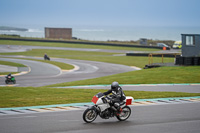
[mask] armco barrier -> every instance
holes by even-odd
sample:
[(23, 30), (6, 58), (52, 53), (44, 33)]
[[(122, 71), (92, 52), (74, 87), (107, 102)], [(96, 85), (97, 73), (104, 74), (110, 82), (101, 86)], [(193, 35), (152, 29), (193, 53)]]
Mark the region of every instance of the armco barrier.
[[(152, 55), (155, 57), (162, 57), (163, 54), (165, 58), (166, 57), (170, 57), (174, 58), (175, 56), (175, 54), (177, 55), (180, 53), (175, 53), (172, 54), (168, 53), (170, 54), (165, 53), (167, 54), (163, 53), (164, 54), (161, 53), (159, 54)], [(126, 56), (147, 56), (145, 57), (149, 56), (150, 53), (126, 53)]]
[[(116, 43), (109, 43), (93, 42), (87, 42), (75, 41), (71, 41), (57, 40), (53, 40), (37, 39), (33, 39), (17, 38), (12, 38), (0, 37), (0, 40), (9, 40), (24, 41), (30, 41), (43, 42), (47, 42), (62, 43), (66, 43), (81, 44), (96, 45), (110, 46), (114, 46), (127, 47), (132, 47), (147, 48), (152, 48), (159, 49), (163, 49), (163, 47), (154, 46), (150, 46), (136, 45), (132, 45)], [(166, 49), (169, 50), (169, 48)]]
[(177, 56), (176, 59), (176, 63), (175, 61), (176, 65), (183, 65), (187, 66), (194, 65), (200, 65), (200, 57), (185, 57)]

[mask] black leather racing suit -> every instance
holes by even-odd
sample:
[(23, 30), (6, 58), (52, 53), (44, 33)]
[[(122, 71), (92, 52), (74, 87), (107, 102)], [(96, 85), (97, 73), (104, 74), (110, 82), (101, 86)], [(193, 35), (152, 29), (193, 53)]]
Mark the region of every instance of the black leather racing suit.
[(7, 80), (10, 75), (10, 79), (14, 77), (10, 74), (9, 74), (5, 77)]
[[(108, 94), (112, 93), (111, 97), (113, 98), (109, 100), (111, 100), (111, 105), (114, 105), (117, 109), (121, 108), (119, 106), (121, 102), (124, 102), (122, 101), (126, 99), (126, 97), (121, 87), (120, 86), (115, 90), (117, 91), (115, 91), (111, 89), (106, 92), (102, 93), (105, 95), (109, 95)], [(117, 103), (119, 104), (116, 104)]]
[(44, 60), (47, 60), (48, 58), (47, 54), (44, 55)]

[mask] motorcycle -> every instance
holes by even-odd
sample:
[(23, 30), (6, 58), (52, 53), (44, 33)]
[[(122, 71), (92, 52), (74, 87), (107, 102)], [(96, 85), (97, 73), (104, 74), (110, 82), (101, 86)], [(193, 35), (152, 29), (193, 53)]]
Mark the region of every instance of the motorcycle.
[(44, 60), (49, 60), (50, 62), (50, 57), (45, 54), (44, 56)]
[(90, 123), (94, 121), (97, 117), (98, 115), (103, 119), (108, 119), (112, 117), (116, 117), (119, 121), (124, 121), (128, 119), (130, 117), (131, 113), (131, 108), (127, 105), (131, 105), (131, 104), (133, 100), (133, 97), (128, 96), (121, 104), (120, 102), (120, 106), (122, 110), (119, 113), (115, 107), (110, 105), (108, 101), (109, 101), (110, 97), (108, 96), (110, 95), (106, 96), (105, 97), (103, 93), (98, 93), (93, 97), (92, 101), (94, 104), (93, 106), (89, 107), (84, 111), (83, 115), (83, 119), (86, 123)]
[(5, 84), (6, 83), (7, 84), (11, 83), (16, 84), (16, 82), (15, 77), (11, 76), (6, 76)]
[(50, 57), (47, 56), (47, 57), (43, 59), (48, 60), (50, 61)]

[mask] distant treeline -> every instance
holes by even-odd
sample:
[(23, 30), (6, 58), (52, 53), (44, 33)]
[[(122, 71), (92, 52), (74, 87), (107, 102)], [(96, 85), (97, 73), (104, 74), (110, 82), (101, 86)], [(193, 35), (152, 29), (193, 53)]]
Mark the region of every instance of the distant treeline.
[(20, 37), (20, 35), (14, 34), (0, 34), (0, 37)]
[(12, 27), (4, 26), (0, 26), (0, 30), (13, 31), (28, 31), (28, 29), (24, 28), (20, 28)]

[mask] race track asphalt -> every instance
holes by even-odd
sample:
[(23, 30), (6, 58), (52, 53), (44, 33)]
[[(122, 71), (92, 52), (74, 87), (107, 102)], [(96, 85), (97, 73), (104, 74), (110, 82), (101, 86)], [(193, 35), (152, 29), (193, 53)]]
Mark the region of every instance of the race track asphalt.
[[(200, 102), (195, 103), (166, 104), (150, 106), (151, 105), (141, 106), (131, 106), (132, 112), (131, 116), (128, 120), (123, 122), (119, 122), (116, 118), (112, 118), (108, 120), (105, 120), (98, 117), (94, 122), (95, 123), (87, 124), (82, 120), (82, 115), (84, 110), (68, 111), (57, 112), (41, 113), (22, 114), (14, 115), (0, 115), (0, 133), (95, 133), (109, 133), (177, 133), (200, 133)], [(29, 66), (31, 70), (28, 74), (16, 76), (17, 84), (19, 86), (35, 86), (33, 87), (41, 86), (58, 83), (67, 82), (98, 77), (131, 71), (136, 70), (136, 69), (127, 66), (107, 63), (91, 61), (74, 60), (60, 59), (51, 59), (53, 60), (75, 65), (79, 68), (75, 70), (70, 72), (64, 72), (57, 67), (53, 65), (47, 63), (43, 63), (35, 61), (31, 61), (20, 59), (1, 58), (0, 60), (6, 60), (23, 64)], [(173, 91), (184, 91), (184, 92), (188, 90), (199, 91), (198, 87), (192, 86), (191, 87), (195, 89), (188, 88), (189, 86), (168, 86), (163, 89), (161, 87), (139, 86), (138, 89), (147, 91), (150, 90), (157, 91), (162, 90)], [(0, 81), (0, 85), (5, 84), (4, 82), (5, 78), (1, 76)], [(126, 90), (132, 90), (132, 87), (127, 87)], [(19, 50), (19, 53), (23, 48)], [(28, 58), (34, 58), (33, 56)], [(120, 53), (124, 51), (119, 51)]]
[[(55, 66), (48, 63), (46, 63), (35, 61), (19, 59), (1, 58), (0, 59), (0, 60), (9, 61), (10, 61), (23, 64), (29, 66), (31, 71), (27, 74), (18, 76), (16, 76), (17, 84), (17, 86), (21, 86), (25, 87), (26, 86), (30, 86), (37, 87), (42, 86), (59, 83), (66, 82), (81, 80), (95, 78), (110, 75), (136, 70), (137, 69), (128, 66), (116, 64), (92, 61), (75, 60), (56, 58), (52, 58), (51, 60), (70, 64), (74, 65), (78, 68), (76, 70), (67, 72), (61, 72), (63, 71), (59, 68)], [(4, 77), (1, 77), (0, 84), (5, 84), (4, 81)], [(43, 58), (32, 57), (28, 57), (31, 58), (37, 59), (41, 59)], [(19, 56), (14, 56), (17, 57)]]
[[(104, 76), (116, 74), (130, 71), (134, 71), (138, 69), (134, 68), (128, 66), (116, 64), (92, 61), (76, 60), (57, 58), (52, 58), (53, 62), (54, 61), (70, 64), (76, 66), (75, 70), (66, 72), (67, 71), (62, 71), (59, 67), (46, 63), (36, 61), (26, 60), (26, 58), (39, 59), (44, 59), (40, 57), (10, 56), (6, 56), (11, 58), (0, 58), (0, 60), (9, 61), (23, 64), (27, 66), (29, 66), (30, 72), (27, 74), (16, 76), (17, 83), (16, 86), (20, 86), (24, 87), (29, 86), (37, 87), (54, 84), (59, 83), (68, 82), (87, 79), (95, 78)], [(200, 93), (199, 85), (194, 85), (190, 84), (192, 85), (137, 85), (132, 85), (122, 86), (124, 90), (141, 91), (162, 91), (181, 92), (196, 93)], [(71, 87), (69, 88), (98, 89), (108, 89), (110, 88), (109, 84), (108, 86), (89, 86)], [(5, 85), (5, 79), (4, 77), (0, 77), (0, 85)], [(24, 58), (24, 60), (22, 59), (11, 59), (13, 57), (17, 57)]]
[(6, 115), (0, 117), (0, 132), (3, 133), (95, 133), (155, 133), (199, 133), (200, 131), (199, 124), (200, 126), (200, 102), (196, 103), (172, 104), (159, 105), (151, 106), (131, 106), (132, 112), (131, 116), (128, 120), (123, 122), (119, 122), (115, 117), (106, 120), (99, 117), (91, 124), (85, 123), (82, 119), (82, 115), (85, 110), (69, 111), (56, 112), (46, 113), (38, 113), (14, 115)]

